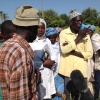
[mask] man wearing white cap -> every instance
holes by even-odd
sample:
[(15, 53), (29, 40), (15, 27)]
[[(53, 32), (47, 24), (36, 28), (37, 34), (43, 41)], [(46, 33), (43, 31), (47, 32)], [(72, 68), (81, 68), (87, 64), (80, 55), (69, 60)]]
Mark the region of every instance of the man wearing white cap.
[[(34, 55), (33, 51), (28, 42), (32, 42), (36, 37), (37, 33), (37, 29), (39, 24), (39, 18), (37, 9), (36, 9), (29, 5), (25, 5), (21, 7), (19, 7), (16, 11), (16, 15), (13, 21), (12, 21), (13, 23), (16, 27), (16, 33), (13, 33), (11, 37), (6, 41), (4, 42), (0, 48), (0, 84), (2, 88), (2, 96), (3, 100), (38, 100), (38, 98), (36, 88), (36, 76), (34, 71), (34, 67), (32, 63), (32, 58)], [(7, 35), (6, 33), (5, 35)]]
[(87, 34), (89, 30), (90, 29), (86, 28), (82, 30), (81, 31), (81, 27), (83, 19), (82, 14), (76, 11), (77, 10), (72, 10), (69, 15), (70, 19), (70, 27), (61, 31), (60, 36), (60, 45), (62, 53), (61, 58), (60, 64), (59, 73), (65, 76), (65, 91), (67, 94), (67, 100), (70, 100), (70, 94), (68, 90), (67, 91), (66, 86), (70, 79), (70, 75), (73, 70), (77, 69), (81, 71), (85, 78), (87, 78), (87, 59), (92, 57), (93, 53), (92, 47), (89, 35)]

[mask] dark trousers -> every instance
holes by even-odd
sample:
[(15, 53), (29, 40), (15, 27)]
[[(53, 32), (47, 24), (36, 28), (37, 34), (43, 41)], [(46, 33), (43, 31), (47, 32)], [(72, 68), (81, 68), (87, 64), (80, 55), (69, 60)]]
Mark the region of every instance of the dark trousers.
[(95, 82), (94, 87), (95, 91), (94, 96), (94, 100), (98, 99), (99, 97), (100, 85), (100, 70), (96, 70), (98, 71), (94, 71), (94, 76)]

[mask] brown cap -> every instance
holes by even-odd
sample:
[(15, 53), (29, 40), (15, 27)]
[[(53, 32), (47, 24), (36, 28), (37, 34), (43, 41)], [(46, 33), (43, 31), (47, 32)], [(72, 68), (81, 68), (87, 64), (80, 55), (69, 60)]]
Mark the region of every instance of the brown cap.
[(20, 7), (16, 10), (16, 14), (14, 20), (12, 21), (13, 23), (14, 24), (18, 26), (30, 26), (39, 25), (40, 24), (39, 19), (38, 10), (29, 5), (25, 5)]

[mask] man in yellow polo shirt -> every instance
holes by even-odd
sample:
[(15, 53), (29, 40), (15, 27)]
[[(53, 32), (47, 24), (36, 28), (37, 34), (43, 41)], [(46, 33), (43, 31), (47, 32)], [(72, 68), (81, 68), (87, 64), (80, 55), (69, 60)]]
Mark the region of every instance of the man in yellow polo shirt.
[[(73, 70), (77, 69), (81, 71), (85, 78), (87, 78), (87, 62), (88, 58), (91, 58), (93, 54), (92, 44), (91, 43), (89, 35), (87, 33), (89, 32), (89, 28), (84, 28), (86, 29), (81, 30), (81, 27), (83, 19), (82, 14), (76, 11), (77, 10), (72, 10), (69, 15), (70, 19), (70, 27), (61, 31), (60, 36), (60, 45), (62, 54), (61, 57), (59, 72), (60, 74), (65, 76), (65, 85), (66, 86), (70, 79), (70, 75)], [(69, 96), (70, 98), (69, 92), (66, 88), (65, 86), (67, 97), (67, 100), (70, 100)]]

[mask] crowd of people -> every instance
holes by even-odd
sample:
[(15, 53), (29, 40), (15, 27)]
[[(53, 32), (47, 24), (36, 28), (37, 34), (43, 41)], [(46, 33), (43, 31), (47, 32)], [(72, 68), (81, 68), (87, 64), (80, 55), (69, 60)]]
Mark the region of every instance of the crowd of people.
[(94, 33), (96, 29), (94, 25), (87, 24), (83, 23), (83, 18), (82, 14), (75, 10), (71, 10), (69, 14), (69, 27), (65, 29), (63, 29), (59, 27), (47, 27), (47, 25), (45, 19), (40, 18), (38, 14), (38, 10), (35, 8), (29, 5), (25, 5), (20, 7), (16, 10), (16, 12), (14, 20), (5, 20), (5, 21), (1, 23), (0, 30), (0, 86), (0, 100), (72, 100), (82, 100), (80, 99), (74, 99), (75, 95), (75, 93), (70, 91), (68, 86), (69, 86), (71, 78), (70, 76), (72, 72), (72, 71), (77, 70), (76, 69), (80, 71), (84, 77), (86, 81), (87, 86), (90, 90), (94, 98), (93, 100), (99, 100), (100, 80), (100, 69), (99, 65), (100, 61), (99, 55), (100, 57), (100, 32), (96, 33)]

